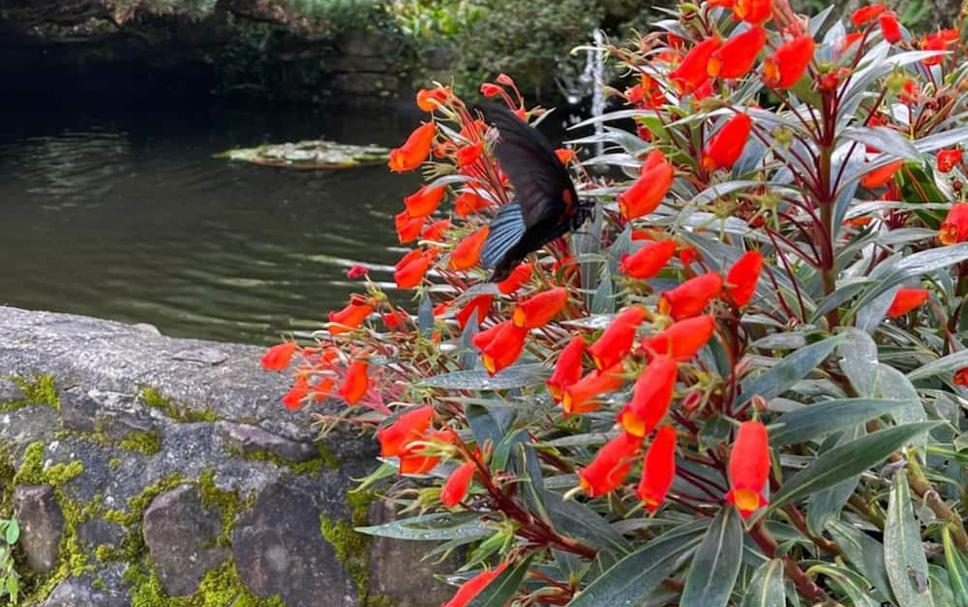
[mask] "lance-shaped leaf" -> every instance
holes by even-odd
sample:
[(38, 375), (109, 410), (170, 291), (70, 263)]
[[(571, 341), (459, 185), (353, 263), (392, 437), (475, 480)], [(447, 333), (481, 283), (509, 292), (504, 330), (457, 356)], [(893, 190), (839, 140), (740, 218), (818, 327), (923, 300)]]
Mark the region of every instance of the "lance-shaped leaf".
[[(826, 526), (832, 521), (838, 518), (844, 506), (858, 485), (861, 475), (857, 474), (831, 487), (814, 493), (809, 499), (807, 511), (807, 524), (809, 529), (816, 534), (821, 534)], [(841, 435), (835, 444), (846, 444), (866, 434), (866, 427), (862, 424), (855, 426)]]
[(921, 544), (920, 527), (914, 517), (906, 475), (899, 471), (895, 476), (890, 495), (884, 533), (884, 557), (887, 573), (893, 592), (899, 603), (905, 607), (934, 607), (928, 585), (928, 570), (927, 561)]
[(530, 567), (534, 556), (533, 554), (516, 566), (507, 568), (486, 586), (468, 603), (468, 607), (492, 607), (507, 604), (517, 591)]
[(891, 427), (868, 435), (819, 455), (809, 466), (796, 474), (784, 483), (781, 490), (773, 499), (770, 508), (774, 509), (786, 503), (795, 501), (841, 482), (874, 466), (919, 435), (938, 425), (934, 422), (924, 422)]
[[(859, 398), (857, 399), (839, 399), (813, 404), (780, 416), (771, 426), (770, 443), (775, 447), (799, 443), (818, 438), (830, 433), (840, 431), (879, 417), (909, 404), (910, 401)], [(780, 426), (775, 431), (772, 426)]]
[(356, 527), (356, 531), (364, 534), (397, 539), (423, 541), (435, 541), (459, 539), (465, 539), (471, 537), (484, 537), (493, 531), (479, 521), (477, 515), (469, 517), (465, 514), (436, 513), (432, 514), (422, 515), (394, 521), (376, 526)]
[(884, 561), (882, 544), (869, 535), (840, 520), (834, 520), (827, 525), (827, 529), (848, 562), (856, 569), (876, 588), (880, 595), (878, 600), (887, 601), (892, 601), (893, 597)]
[(724, 507), (712, 522), (702, 542), (697, 549), (692, 561), (685, 583), (680, 603), (680, 607), (726, 607), (737, 578), (742, 563), (743, 535), (742, 524), (734, 507)]
[(786, 603), (784, 584), (783, 562), (779, 559), (773, 559), (762, 564), (756, 571), (740, 607), (785, 607)]
[(557, 531), (597, 548), (609, 551), (618, 554), (625, 554), (631, 551), (631, 544), (612, 528), (604, 518), (583, 504), (572, 500), (564, 500), (559, 494), (550, 491), (544, 493), (546, 511), (552, 520)]
[(741, 396), (737, 400), (737, 404), (742, 403), (757, 394), (768, 400), (781, 394), (807, 375), (819, 365), (842, 340), (841, 336), (833, 336), (800, 349), (782, 359), (765, 372), (754, 379), (743, 383)]
[(850, 598), (852, 607), (880, 607), (880, 603), (872, 598), (867, 591), (868, 584), (862, 576), (845, 568), (825, 564), (823, 565), (815, 565), (808, 570), (808, 574), (821, 574), (827, 576), (832, 583), (843, 591)]
[(968, 564), (955, 546), (950, 529), (947, 525), (942, 532), (945, 560), (948, 576), (948, 584), (951, 590), (953, 601), (956, 607), (968, 607)]
[(524, 363), (509, 367), (492, 376), (483, 370), (456, 371), (427, 378), (420, 381), (420, 386), (452, 390), (501, 390), (525, 387), (542, 383), (551, 372), (542, 363)]
[(911, 372), (906, 376), (909, 380), (914, 381), (938, 375), (948, 375), (961, 368), (968, 366), (968, 349), (964, 349), (953, 353), (930, 362)]
[(878, 354), (877, 345), (866, 332), (850, 327), (844, 331), (844, 341), (838, 348), (838, 353), (841, 357), (839, 363), (841, 368), (855, 390), (861, 397), (871, 397), (875, 395), (878, 373)]

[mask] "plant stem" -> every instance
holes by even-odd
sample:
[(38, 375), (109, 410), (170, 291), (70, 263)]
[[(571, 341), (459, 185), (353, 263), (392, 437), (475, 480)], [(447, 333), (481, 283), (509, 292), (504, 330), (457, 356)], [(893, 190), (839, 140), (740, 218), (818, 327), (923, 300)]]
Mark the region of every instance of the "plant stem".
[[(793, 582), (800, 594), (815, 602), (828, 602), (830, 598), (823, 589), (813, 582), (799, 566), (796, 561), (787, 554), (780, 558), (783, 562), (785, 574)], [(777, 542), (762, 524), (762, 520), (759, 520), (748, 533), (769, 558), (776, 558)]]

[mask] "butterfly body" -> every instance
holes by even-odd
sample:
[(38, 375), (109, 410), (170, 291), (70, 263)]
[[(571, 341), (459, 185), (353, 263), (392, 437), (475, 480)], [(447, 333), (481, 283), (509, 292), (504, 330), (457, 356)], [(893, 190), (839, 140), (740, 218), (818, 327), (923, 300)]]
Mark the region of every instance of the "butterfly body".
[(530, 253), (580, 227), (589, 217), (592, 206), (580, 201), (570, 177), (548, 141), (540, 132), (529, 126), (504, 106), (493, 104), (481, 104), (478, 108), (488, 122), (497, 127), (499, 135), (495, 148), (495, 155), (515, 190), (515, 200), (500, 209), (490, 225), (490, 231), (482, 253), (483, 266), (494, 269), (490, 281), (498, 282), (508, 277), (513, 269)]

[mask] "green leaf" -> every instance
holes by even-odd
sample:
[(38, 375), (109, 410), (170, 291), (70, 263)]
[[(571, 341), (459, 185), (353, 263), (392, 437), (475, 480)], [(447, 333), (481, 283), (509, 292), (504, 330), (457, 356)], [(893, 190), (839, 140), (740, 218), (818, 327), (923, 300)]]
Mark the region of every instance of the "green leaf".
[(737, 400), (737, 404), (741, 404), (757, 394), (768, 400), (782, 393), (808, 374), (818, 366), (843, 339), (838, 335), (823, 340), (800, 349), (782, 359), (765, 372), (754, 379), (743, 383), (741, 396)]
[(565, 500), (556, 493), (549, 491), (544, 494), (547, 512), (554, 524), (556, 530), (598, 548), (621, 554), (625, 554), (631, 551), (631, 545), (618, 533), (613, 529), (604, 518), (583, 504), (570, 500)]
[[(830, 522), (837, 519), (840, 513), (859, 483), (861, 475), (857, 474), (831, 487), (814, 493), (809, 499), (807, 514), (807, 527), (818, 536)], [(842, 434), (835, 444), (845, 444), (866, 435), (866, 428), (863, 424), (855, 426)]]
[(825, 564), (812, 566), (807, 570), (808, 575), (817, 573), (825, 576), (835, 585), (841, 589), (851, 600), (850, 604), (854, 607), (879, 607), (880, 603), (873, 599), (867, 592), (867, 584), (863, 577), (851, 571), (841, 567)]
[(968, 349), (963, 349), (930, 362), (907, 374), (909, 380), (914, 381), (942, 374), (948, 375), (961, 368), (968, 366)]
[[(891, 415), (897, 424), (905, 424), (926, 421), (927, 417), (919, 394), (911, 382), (903, 373), (888, 365), (881, 363), (878, 367), (877, 377), (878, 381), (876, 395), (905, 401), (907, 404), (892, 411)], [(927, 437), (923, 436), (913, 443), (921, 457), (925, 455)]]
[(884, 533), (884, 557), (887, 573), (893, 592), (899, 603), (905, 607), (933, 607), (933, 602), (927, 585), (928, 575), (927, 561), (921, 544), (920, 527), (914, 517), (906, 475), (900, 470), (895, 476), (890, 494)]
[[(832, 400), (809, 405), (781, 416), (770, 426), (770, 444), (776, 447), (805, 442), (833, 432), (841, 431), (879, 417), (909, 404), (910, 401), (859, 398)], [(776, 431), (773, 426), (780, 426)]]
[(433, 304), (428, 293), (424, 293), (419, 302), (418, 307), (417, 319), (418, 329), (421, 335), (428, 336), (432, 333), (434, 324)]
[(621, 560), (593, 581), (569, 603), (567, 607), (630, 607), (637, 606), (660, 585), (662, 581), (679, 569), (700, 541), (702, 528), (695, 525), (687, 525), (686, 528), (677, 528), (651, 541), (641, 548)]
[(840, 445), (816, 458), (813, 463), (786, 481), (770, 505), (771, 511), (788, 502), (792, 502), (837, 484), (876, 465), (914, 438), (938, 425), (935, 421), (891, 427), (868, 435), (844, 445)]
[(943, 544), (948, 577), (948, 584), (954, 597), (955, 607), (968, 607), (968, 566), (953, 542), (950, 528), (945, 526), (942, 532)]
[(774, 559), (760, 565), (756, 571), (740, 607), (785, 607), (784, 575), (782, 559)]
[(697, 549), (688, 572), (680, 603), (680, 607), (726, 607), (737, 578), (742, 563), (743, 529), (736, 509), (731, 506), (725, 506), (712, 522), (702, 542)]
[(869, 535), (840, 520), (832, 520), (826, 527), (832, 538), (838, 546), (848, 562), (855, 568), (879, 591), (881, 600), (889, 601), (893, 600), (890, 584), (886, 571), (882, 544)]
[(16, 543), (20, 536), (20, 530), (18, 522), (16, 519), (12, 519), (7, 522), (5, 533), (5, 540), (8, 545), (12, 545)]
[(521, 563), (513, 568), (508, 568), (493, 580), (468, 603), (468, 607), (491, 607), (502, 606), (509, 602), (520, 586), (535, 556), (532, 554)]
[(849, 127), (842, 132), (841, 137), (879, 149), (897, 157), (916, 161), (920, 160), (921, 155), (909, 139), (901, 135), (898, 131), (884, 127)]
[(493, 531), (481, 522), (475, 514), (470, 517), (465, 514), (456, 515), (448, 513), (436, 513), (412, 517), (374, 526), (356, 527), (356, 531), (364, 534), (397, 539), (421, 541), (435, 541), (461, 539), (472, 537), (485, 537)]
[(851, 309), (850, 316), (854, 315), (886, 291), (922, 275), (931, 273), (968, 259), (968, 243), (960, 243), (954, 245), (929, 249), (900, 258), (892, 257), (878, 265), (870, 275), (876, 282), (865, 290), (863, 296), (858, 299)]
[(549, 374), (549, 370), (542, 363), (525, 363), (509, 367), (492, 376), (483, 370), (469, 370), (447, 373), (427, 378), (420, 381), (418, 386), (453, 390), (501, 390), (526, 387), (543, 383)]
[(608, 264), (602, 264), (601, 279), (593, 295), (589, 310), (593, 314), (598, 314), (613, 313), (615, 309), (615, 300), (613, 294), (613, 288), (611, 276), (609, 271)]

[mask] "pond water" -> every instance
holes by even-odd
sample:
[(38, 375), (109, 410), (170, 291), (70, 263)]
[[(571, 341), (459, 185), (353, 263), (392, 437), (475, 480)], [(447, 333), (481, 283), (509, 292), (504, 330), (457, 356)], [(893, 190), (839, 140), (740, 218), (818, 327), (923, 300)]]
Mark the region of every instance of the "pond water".
[(5, 109), (0, 116), (0, 303), (28, 308), (85, 314), (125, 321), (152, 323), (167, 335), (259, 343), (272, 343), (285, 331), (317, 329), (327, 310), (340, 306), (357, 286), (346, 279), (345, 270), (357, 261), (375, 264), (371, 275), (375, 280), (390, 281), (390, 267), (403, 250), (396, 244), (391, 215), (401, 208), (401, 197), (418, 187), (419, 177), (393, 175), (384, 166), (338, 171), (301, 171), (267, 168), (212, 158), (212, 154), (228, 148), (310, 138), (324, 138), (350, 143), (398, 144), (421, 117), (387, 110), (233, 110), (195, 105), (153, 107), (140, 103), (124, 107), (25, 107)]

